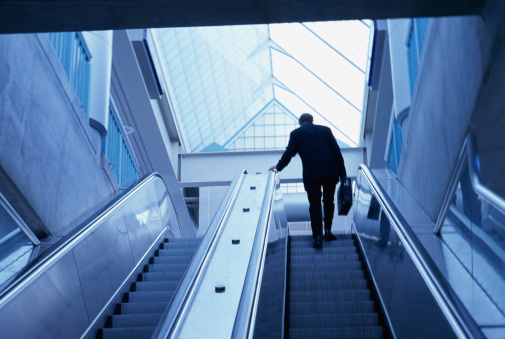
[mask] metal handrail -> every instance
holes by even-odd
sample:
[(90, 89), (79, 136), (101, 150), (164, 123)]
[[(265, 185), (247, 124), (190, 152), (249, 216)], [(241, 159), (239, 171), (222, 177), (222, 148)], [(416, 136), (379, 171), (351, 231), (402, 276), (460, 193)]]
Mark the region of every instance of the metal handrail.
[(484, 338), (483, 334), (473, 318), (462, 303), (439, 269), (431, 258), (391, 199), (379, 183), (368, 167), (364, 165), (360, 165), (358, 172), (361, 173), (370, 186), (373, 193), (382, 207), (384, 212), (390, 220), (405, 248), (422, 276), (452, 328), (457, 336), (461, 338)]
[(468, 156), (469, 172), (472, 186), (474, 190), (479, 196), (480, 198), (488, 203), (503, 214), (505, 214), (505, 200), (497, 194), (491, 190), (483, 184), (480, 172), (477, 168), (478, 168), (479, 157), (477, 151), (477, 143), (475, 134), (471, 133), (467, 137)]
[(256, 314), (258, 306), (261, 285), (264, 268), (266, 253), (267, 253), (268, 237), (270, 225), (271, 209), (275, 187), (275, 179), (277, 175), (277, 171), (270, 171), (265, 192), (262, 206), (251, 254), (250, 259), (240, 300), (231, 337), (239, 339), (253, 337)]
[(19, 277), (7, 288), (0, 293), (0, 309), (2, 309), (13, 300), (27, 287), (38, 279), (49, 269), (55, 264), (66, 254), (74, 248), (88, 236), (95, 231), (102, 222), (121, 207), (133, 196), (148, 184), (154, 180), (159, 179), (163, 180), (160, 175), (156, 173), (152, 173), (146, 177), (130, 190), (116, 200), (90, 222), (86, 226), (64, 241), (47, 256), (35, 264)]
[(0, 191), (0, 208), (4, 209), (14, 221), (18, 227), (19, 227), (35, 246), (40, 245), (40, 241), (37, 237), (27, 225), (24, 221), (3, 195)]
[(242, 170), (237, 173), (228, 190), (214, 218), (205, 235), (199, 248), (194, 256), (190, 265), (182, 281), (173, 298), (172, 302), (163, 315), (161, 320), (154, 333), (151, 338), (172, 338), (176, 337), (188, 312), (191, 303), (202, 280), (207, 267), (230, 214), (235, 201), (247, 171)]

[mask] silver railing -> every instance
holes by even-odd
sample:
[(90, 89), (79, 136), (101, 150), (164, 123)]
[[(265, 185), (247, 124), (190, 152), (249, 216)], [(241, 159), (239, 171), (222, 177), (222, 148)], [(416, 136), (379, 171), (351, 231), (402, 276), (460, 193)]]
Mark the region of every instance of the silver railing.
[(482, 201), (484, 201), (501, 213), (505, 215), (505, 200), (486, 186), (483, 183), (479, 168), (479, 157), (477, 149), (477, 145), (476, 136), (472, 133), (470, 133), (465, 140), (462, 148), (452, 177), (449, 184), (448, 193), (445, 198), (434, 229), (434, 234), (439, 234), (446, 214), (449, 209), (451, 203), (451, 199), (459, 182), (462, 169), (467, 162), (468, 164), (469, 174), (472, 187), (474, 191)]
[(361, 174), (368, 183), (373, 193), (382, 207), (384, 212), (391, 222), (403, 245), (410, 255), (413, 261), (455, 333), (460, 338), (484, 338), (483, 334), (469, 313), (432, 259), (393, 202), (366, 165), (360, 165), (358, 172), (358, 176)]
[(480, 198), (488, 203), (503, 214), (505, 214), (505, 200), (487, 187), (483, 184), (480, 172), (478, 169), (479, 156), (478, 158), (476, 136), (472, 133), (468, 135), (467, 140), (469, 172), (472, 186), (474, 190), (479, 196)]
[(269, 228), (272, 209), (273, 194), (278, 176), (277, 171), (270, 171), (268, 179), (260, 215), (248, 267), (238, 309), (236, 316), (232, 334), (232, 338), (240, 339), (245, 338), (252, 338), (254, 333), (254, 328), (259, 299), (266, 254), (267, 252)]
[[(36, 246), (40, 245), (40, 241), (37, 237), (26, 224), (16, 211), (2, 194), (0, 192), (0, 208), (3, 208), (9, 215), (15, 223), (24, 234), (29, 238), (32, 243)], [(1, 246), (1, 240), (0, 243)]]
[(241, 186), (248, 171), (242, 170), (237, 173), (228, 190), (216, 214), (203, 239), (201, 244), (194, 257), (176, 293), (172, 302), (163, 315), (161, 320), (154, 333), (152, 338), (174, 338), (176, 337), (189, 310), (191, 303), (202, 280), (207, 267), (228, 219)]
[(114, 213), (130, 198), (154, 180), (162, 178), (156, 172), (144, 178), (140, 183), (116, 200), (83, 228), (78, 231), (62, 243), (49, 254), (36, 263), (14, 281), (4, 290), (0, 293), (0, 309), (12, 301), (27, 287), (37, 280), (66, 254), (73, 249), (96, 230), (102, 223), (105, 220)]

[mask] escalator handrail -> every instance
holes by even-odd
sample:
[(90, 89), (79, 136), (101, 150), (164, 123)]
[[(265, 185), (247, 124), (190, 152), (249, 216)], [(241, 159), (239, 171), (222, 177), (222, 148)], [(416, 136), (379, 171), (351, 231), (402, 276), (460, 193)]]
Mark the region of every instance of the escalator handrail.
[(240, 339), (245, 338), (252, 338), (253, 336), (255, 322), (263, 273), (268, 242), (268, 237), (270, 225), (271, 209), (276, 182), (278, 176), (277, 171), (270, 171), (265, 192), (260, 215), (246, 275), (232, 333), (232, 338)]
[(376, 197), (391, 222), (404, 246), (439, 305), (456, 335), (461, 338), (483, 338), (484, 336), (479, 327), (474, 320), (445, 278), (433, 260), (418, 239), (392, 200), (366, 165), (360, 165), (358, 172), (358, 176), (361, 174), (368, 183), (373, 193)]
[(104, 208), (99, 214), (84, 222), (82, 227), (77, 227), (78, 231), (73, 234), (60, 243), (46, 255), (38, 261), (20, 276), (16, 279), (5, 289), (0, 293), (0, 309), (2, 309), (8, 304), (16, 298), (16, 296), (38, 279), (63, 257), (66, 254), (73, 249), (96, 230), (102, 223), (107, 218), (114, 213), (128, 201), (133, 196), (154, 180), (159, 179), (164, 183), (162, 177), (157, 173), (152, 173), (140, 180), (139, 183), (123, 194), (115, 199)]
[(477, 148), (477, 143), (475, 134), (471, 133), (467, 136), (468, 157), (469, 171), (472, 186), (475, 192), (484, 200), (496, 209), (501, 213), (505, 215), (505, 200), (486, 186), (483, 184), (480, 172), (478, 169), (480, 166), (478, 165), (479, 159)]
[(199, 248), (193, 258), (180, 285), (174, 295), (172, 302), (163, 315), (156, 329), (151, 338), (172, 338), (176, 337), (179, 331), (195, 296), (197, 289), (201, 282), (206, 269), (209, 263), (233, 206), (247, 171), (242, 170), (237, 173), (228, 190), (205, 235)]

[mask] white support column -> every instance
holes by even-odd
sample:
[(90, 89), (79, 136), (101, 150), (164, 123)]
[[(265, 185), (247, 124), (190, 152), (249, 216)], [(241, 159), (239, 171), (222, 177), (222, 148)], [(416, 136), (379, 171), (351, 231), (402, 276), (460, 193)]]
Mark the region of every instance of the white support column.
[(89, 117), (89, 125), (98, 130), (103, 140), (107, 134), (109, 102), (111, 76), (112, 54), (112, 46), (113, 36), (112, 31), (91, 31), (87, 32), (82, 32), (83, 37), (92, 56), (90, 64)]
[(411, 103), (411, 93), (410, 89), (407, 42), (409, 37), (410, 27), (412, 23), (412, 19), (392, 19), (388, 21), (388, 27), (390, 54), (391, 58), (391, 67), (393, 87), (395, 113), (395, 117), (400, 124), (408, 114)]

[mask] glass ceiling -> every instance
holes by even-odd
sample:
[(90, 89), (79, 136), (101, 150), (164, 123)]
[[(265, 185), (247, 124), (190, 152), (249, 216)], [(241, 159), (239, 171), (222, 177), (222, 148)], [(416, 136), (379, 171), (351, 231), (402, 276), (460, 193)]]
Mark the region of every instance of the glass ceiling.
[(188, 152), (242, 150), (280, 149), (286, 146), (290, 131), (297, 127), (297, 117), (304, 112), (313, 113), (315, 122), (331, 128), (340, 145), (351, 147), (359, 145), (371, 26), (370, 21), (328, 22), (258, 25), (153, 29), (152, 32), (161, 57), (172, 107), (184, 148)]

